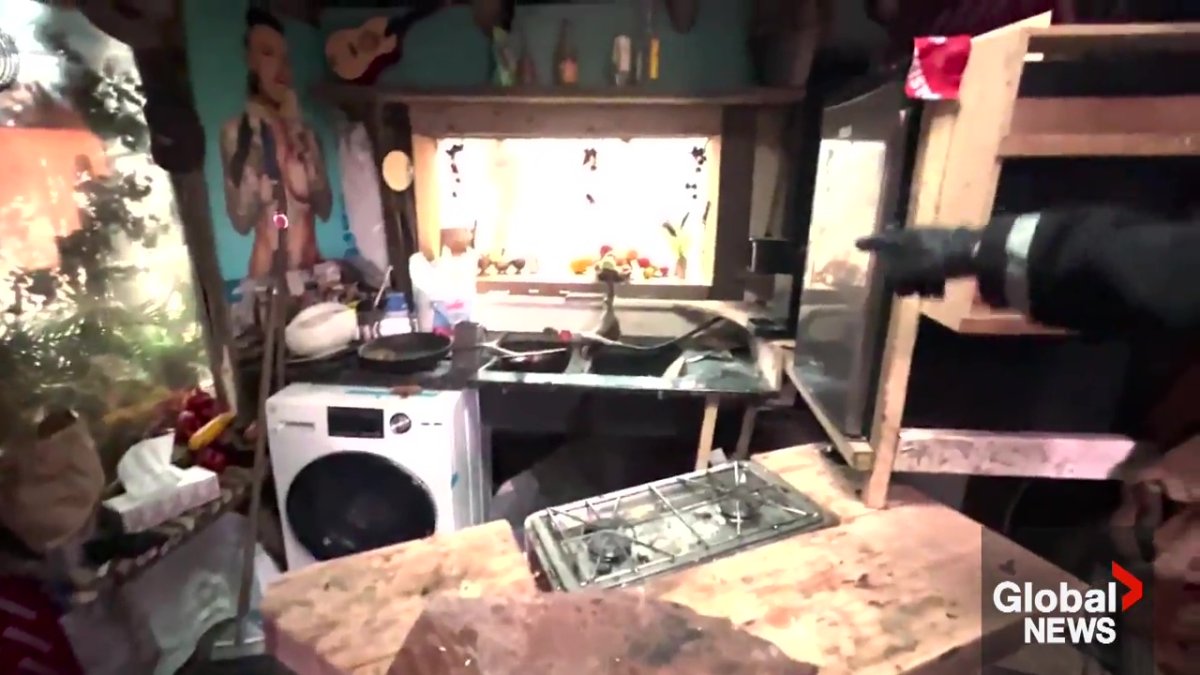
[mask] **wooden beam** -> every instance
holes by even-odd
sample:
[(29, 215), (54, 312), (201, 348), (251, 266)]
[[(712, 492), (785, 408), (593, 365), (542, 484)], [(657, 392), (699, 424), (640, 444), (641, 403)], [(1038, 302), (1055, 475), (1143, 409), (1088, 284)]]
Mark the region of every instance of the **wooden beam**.
[(1012, 433), (948, 429), (902, 429), (900, 433), (900, 441), (893, 470), (902, 472), (963, 474), (974, 475), (1103, 480), (1115, 477), (1118, 468), (1135, 453), (1136, 443), (1129, 438), (1111, 435)]
[(711, 236), (711, 261), (702, 261), (712, 269), (710, 299), (739, 301), (744, 298), (745, 272), (750, 256), (749, 230), (753, 196), (753, 176), (756, 151), (757, 115), (753, 109), (731, 108), (722, 111), (720, 136), (712, 159), (716, 161), (718, 174), (715, 194), (710, 184), (709, 192), (713, 195), (709, 218), (710, 224), (706, 225), (705, 236)]
[(964, 315), (950, 313), (944, 305), (936, 302), (922, 301), (921, 308), (922, 314), (955, 332), (965, 334), (994, 335), (1064, 335), (1070, 333), (1064, 330), (1045, 326), (1032, 322), (1028, 317), (1015, 311), (995, 310), (985, 307), (980, 307)]
[(438, 208), (439, 194), (437, 164), (437, 138), (419, 134), (414, 130), (412, 137), (412, 158), (415, 176), (413, 187), (415, 199), (417, 248), (429, 260), (433, 260), (439, 256), (441, 251), (441, 235)]
[(1019, 99), (1015, 104), (1008, 134), (1001, 143), (999, 152), (1002, 157), (1086, 156), (1164, 156), (1200, 154), (1200, 95), (1154, 97), (1120, 97), (1039, 98)]
[(999, 151), (1000, 156), (1006, 158), (1035, 157), (1163, 157), (1200, 155), (1200, 132), (1184, 134), (1134, 133), (1058, 134), (1012, 134), (1002, 141)]
[(1139, 97), (1071, 97), (1021, 98), (1015, 102), (1008, 134), (1097, 134), (1114, 133), (1137, 134), (1149, 133), (1166, 134), (1200, 134), (1200, 95)]
[(1146, 23), (1142, 24), (1066, 24), (1036, 29), (1030, 32), (1029, 43), (1030, 52), (1039, 52), (1050, 58), (1074, 57), (1091, 52), (1172, 51), (1200, 51), (1200, 23)]
[(803, 99), (806, 93), (803, 87), (777, 88), (764, 87), (712, 92), (658, 92), (635, 88), (572, 88), (533, 86), (496, 87), (490, 86), (451, 88), (426, 88), (369, 86), (323, 81), (313, 88), (314, 95), (327, 101), (393, 102), (411, 104), (454, 105), (620, 106), (625, 107), (658, 106), (685, 107), (714, 107), (791, 105)]
[[(406, 229), (415, 227), (410, 219), (412, 187), (402, 195), (395, 192), (387, 184), (380, 170), (378, 179), (385, 230), (385, 243), (390, 264), (394, 267), (388, 281), (392, 287), (411, 296), (412, 288), (408, 267), (408, 256), (412, 254), (409, 242), (416, 238), (408, 235)], [(391, 125), (392, 119), (386, 106), (381, 104), (371, 107), (364, 125), (371, 142), (376, 167), (382, 167), (383, 160), (390, 151), (403, 147), (401, 141), (407, 134), (407, 129), (394, 129)]]
[(549, 107), (521, 102), (449, 102), (417, 100), (408, 104), (413, 133), (438, 138), (465, 136), (495, 138), (589, 138), (603, 137), (626, 138), (634, 136), (693, 137), (718, 136), (721, 132), (721, 109), (717, 107), (684, 107), (663, 105), (624, 106), (610, 105)]

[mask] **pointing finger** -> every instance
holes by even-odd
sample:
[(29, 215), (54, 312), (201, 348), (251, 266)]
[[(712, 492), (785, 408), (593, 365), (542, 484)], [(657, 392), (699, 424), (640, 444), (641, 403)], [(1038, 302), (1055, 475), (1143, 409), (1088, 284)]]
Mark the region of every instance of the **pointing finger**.
[(856, 246), (860, 251), (875, 252), (879, 252), (891, 250), (898, 250), (902, 244), (893, 238), (885, 235), (875, 235), (861, 238), (856, 241)]

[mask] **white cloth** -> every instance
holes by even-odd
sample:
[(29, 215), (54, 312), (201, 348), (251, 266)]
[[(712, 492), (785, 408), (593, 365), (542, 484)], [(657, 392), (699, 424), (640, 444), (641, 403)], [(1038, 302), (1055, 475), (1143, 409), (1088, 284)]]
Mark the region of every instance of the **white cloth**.
[(384, 218), (380, 190), (380, 178), (369, 136), (364, 126), (360, 123), (350, 127), (338, 137), (338, 147), (345, 207), (350, 229), (355, 239), (356, 246), (362, 256), (381, 270), (387, 270), (388, 261)]

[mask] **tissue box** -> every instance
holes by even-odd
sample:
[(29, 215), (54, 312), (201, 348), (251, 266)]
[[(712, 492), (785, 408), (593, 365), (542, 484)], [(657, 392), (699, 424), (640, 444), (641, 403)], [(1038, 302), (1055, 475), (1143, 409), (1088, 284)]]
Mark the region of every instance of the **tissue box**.
[(137, 497), (125, 493), (106, 500), (104, 504), (118, 513), (122, 519), (126, 532), (139, 532), (153, 528), (192, 509), (219, 498), (220, 488), (217, 474), (201, 467), (192, 467), (183, 471), (179, 483), (172, 487), (161, 489), (150, 494)]

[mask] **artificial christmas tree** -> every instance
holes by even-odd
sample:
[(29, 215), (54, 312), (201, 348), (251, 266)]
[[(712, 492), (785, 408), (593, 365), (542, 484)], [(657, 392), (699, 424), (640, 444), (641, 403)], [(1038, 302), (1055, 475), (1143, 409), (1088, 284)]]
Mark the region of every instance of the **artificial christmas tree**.
[[(0, 96), (0, 146), (12, 152), (16, 140), (36, 134), (59, 140), (57, 150), (44, 141), (23, 153), (31, 167), (24, 183), (41, 183), (42, 199), (31, 199), (30, 189), (0, 193), (0, 227), (8, 236), (0, 238), (0, 378), (0, 418), (11, 422), (0, 434), (0, 447), (26, 432), (49, 407), (75, 409), (95, 435), (105, 469), (110, 474), (127, 446), (174, 420), (171, 409), (181, 393), (195, 386), (207, 362), (181, 227), (160, 192), (171, 188), (163, 173), (147, 161), (149, 138), (141, 110), (143, 100), (137, 75), (128, 58), (95, 64), (71, 46), (80, 37), (45, 25), (38, 36), (45, 49), (60, 60), (61, 85), (25, 84)], [(52, 265), (25, 255), (35, 249), (23, 242), (53, 237)], [(49, 155), (71, 153), (79, 145), (69, 167)], [(75, 206), (74, 219), (62, 216), (63, 204)]]

